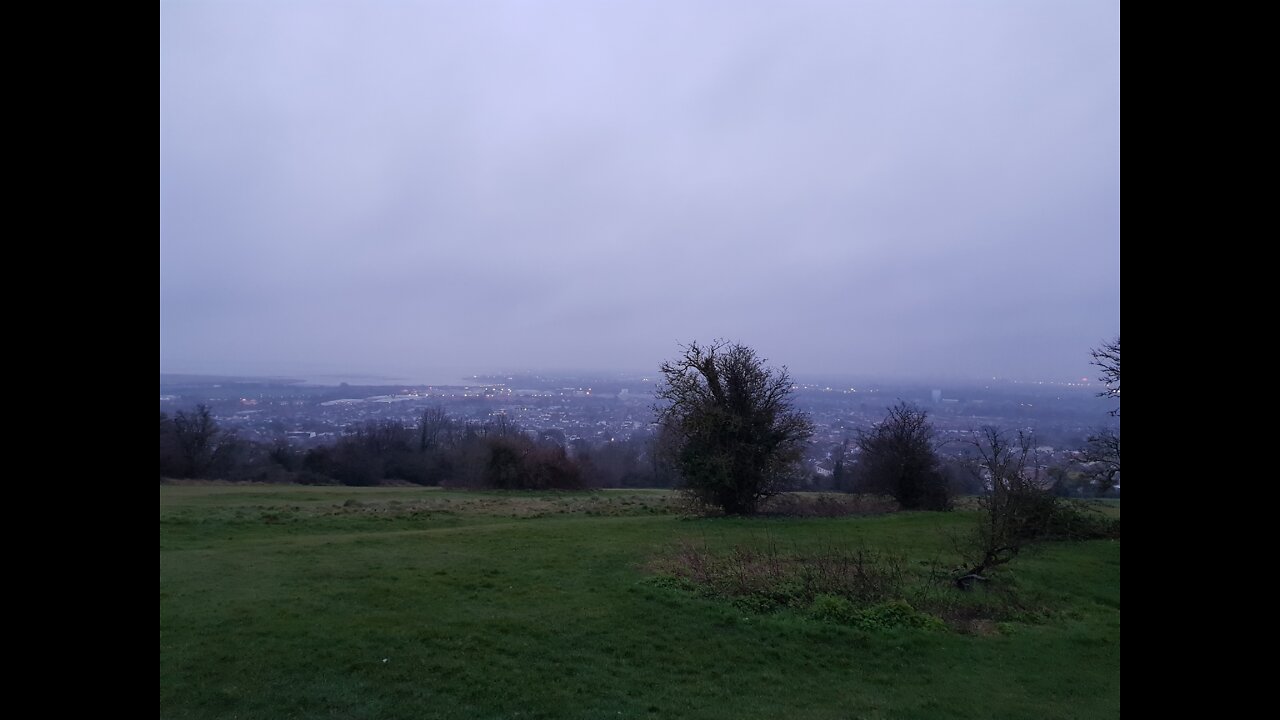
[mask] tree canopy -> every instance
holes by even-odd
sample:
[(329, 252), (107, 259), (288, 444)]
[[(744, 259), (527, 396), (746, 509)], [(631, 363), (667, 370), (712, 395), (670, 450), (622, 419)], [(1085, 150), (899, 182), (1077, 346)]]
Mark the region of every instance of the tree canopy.
[(951, 508), (948, 487), (934, 446), (935, 435), (925, 410), (904, 402), (887, 409), (884, 420), (869, 430), (860, 432), (857, 439), (859, 451), (858, 470), (859, 485), (861, 490), (891, 495), (906, 509), (945, 510)]
[(702, 504), (721, 508), (726, 514), (750, 514), (757, 511), (761, 501), (786, 489), (797, 475), (805, 446), (814, 431), (810, 420), (791, 405), (792, 382), (786, 368), (772, 369), (748, 346), (717, 340), (709, 345), (689, 344), (681, 356), (660, 366), (665, 381), (658, 389), (660, 422), (672, 439), (668, 446), (673, 466), (679, 471), (684, 490)]

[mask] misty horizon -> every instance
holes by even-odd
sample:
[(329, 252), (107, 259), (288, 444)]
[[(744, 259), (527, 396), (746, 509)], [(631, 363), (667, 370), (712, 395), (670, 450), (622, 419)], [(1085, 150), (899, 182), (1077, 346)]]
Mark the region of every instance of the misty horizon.
[[(212, 378), (229, 381), (260, 382), (265, 381), (298, 382), (315, 385), (387, 386), (392, 385), (419, 386), (464, 386), (468, 384), (491, 384), (505, 380), (516, 382), (520, 379), (537, 378), (544, 380), (648, 381), (656, 385), (660, 381), (661, 375), (656, 367), (649, 369), (557, 368), (428, 370), (393, 373), (342, 371), (250, 372), (232, 372), (161, 370), (162, 380)], [(1076, 386), (1094, 392), (1106, 386), (1095, 377), (1026, 378), (991, 376), (986, 377), (951, 375), (882, 375), (859, 373), (819, 373), (797, 372), (794, 368), (786, 367), (796, 384), (849, 384), (875, 386), (883, 384), (975, 386), (990, 382), (1020, 384), (1047, 384)], [(782, 367), (778, 364), (767, 363), (772, 367)]]
[(297, 378), (365, 375), (441, 384), (473, 375), (522, 372), (655, 374), (685, 343), (723, 338), (745, 344), (795, 377), (1097, 382), (1088, 351), (1120, 333), (1120, 117), (1119, 6), (1110, 2), (956, 3), (923, 1), (894, 3), (514, 3), (161, 3), (160, 122), (160, 372)]

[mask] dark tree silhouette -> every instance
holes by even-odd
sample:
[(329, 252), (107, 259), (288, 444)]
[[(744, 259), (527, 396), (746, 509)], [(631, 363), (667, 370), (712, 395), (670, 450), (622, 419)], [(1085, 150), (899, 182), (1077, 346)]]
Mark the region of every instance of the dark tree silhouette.
[[(1092, 434), (1087, 441), (1084, 460), (1089, 464), (1090, 474), (1095, 483), (1097, 494), (1102, 495), (1114, 488), (1120, 475), (1120, 433), (1118, 428), (1102, 428)], [(1098, 380), (1106, 384), (1106, 388), (1099, 396), (1120, 400), (1120, 338), (1118, 334), (1115, 339), (1091, 350), (1092, 364), (1103, 370)], [(1116, 417), (1120, 417), (1120, 407), (1115, 407), (1109, 414)]]
[(935, 435), (925, 410), (904, 402), (888, 409), (885, 419), (873, 428), (858, 432), (857, 443), (859, 450), (857, 475), (860, 490), (891, 495), (906, 509), (945, 510), (951, 507), (948, 485), (935, 449)]
[(218, 426), (209, 408), (199, 404), (192, 412), (178, 411), (171, 420), (162, 413), (160, 425), (161, 431), (161, 476), (186, 478), (224, 477), (234, 464), (240, 444), (234, 432), (223, 431)]
[[(1098, 379), (1106, 385), (1106, 389), (1097, 394), (1101, 397), (1120, 399), (1120, 338), (1118, 334), (1115, 339), (1105, 343), (1100, 347), (1091, 350), (1092, 359), (1091, 364), (1101, 369), (1102, 373)], [(1116, 407), (1110, 414), (1114, 416), (1120, 416), (1120, 408)]]
[(1084, 464), (1085, 472), (1094, 483), (1095, 491), (1098, 496), (1104, 496), (1115, 488), (1119, 480), (1121, 471), (1120, 460), (1120, 434), (1117, 429), (1103, 428), (1088, 437), (1081, 459)]
[(451, 441), (450, 436), (453, 430), (453, 421), (448, 417), (444, 408), (439, 406), (425, 409), (418, 419), (417, 429), (419, 453), (435, 450)]
[(789, 403), (792, 384), (787, 369), (769, 369), (753, 350), (741, 344), (717, 341), (705, 346), (693, 343), (685, 347), (682, 356), (661, 366), (664, 382), (658, 389), (660, 421), (669, 441), (666, 446), (686, 492), (701, 505), (718, 507), (728, 514), (751, 514), (757, 511), (761, 501), (787, 489), (797, 476), (805, 447), (813, 432), (812, 423)]
[(969, 443), (974, 453), (973, 468), (990, 486), (990, 493), (979, 499), (980, 518), (973, 535), (962, 550), (966, 563), (955, 578), (955, 585), (965, 590), (976, 581), (986, 581), (988, 571), (1012, 561), (1025, 547), (1046, 536), (1054, 518), (1055, 500), (1039, 477), (1039, 466), (1034, 454), (1034, 437), (1022, 431), (1013, 433), (992, 427), (985, 427), (980, 431), (975, 431)]

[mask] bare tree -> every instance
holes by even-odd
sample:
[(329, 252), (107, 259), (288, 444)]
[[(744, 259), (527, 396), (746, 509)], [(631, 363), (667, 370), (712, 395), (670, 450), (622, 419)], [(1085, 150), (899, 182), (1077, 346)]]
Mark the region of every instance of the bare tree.
[(1052, 521), (1056, 501), (1043, 485), (1034, 451), (1034, 436), (1024, 431), (1012, 433), (991, 426), (974, 432), (969, 444), (975, 453), (973, 469), (990, 485), (990, 492), (979, 500), (980, 520), (972, 536), (961, 548), (965, 558), (965, 566), (954, 581), (959, 588), (966, 588), (976, 581), (984, 581), (989, 570), (1010, 562), (1029, 544), (1045, 536)]
[(831, 450), (832, 466), (832, 471), (830, 485), (832, 489), (842, 492), (849, 492), (854, 489), (852, 479), (853, 474), (847, 466), (850, 453), (850, 438), (846, 437)]
[(418, 451), (423, 452), (437, 449), (449, 439), (452, 423), (443, 407), (439, 406), (425, 409), (419, 418), (417, 427), (418, 435)]
[[(1100, 347), (1091, 350), (1092, 359), (1091, 364), (1101, 369), (1102, 373), (1098, 379), (1106, 385), (1106, 389), (1097, 394), (1101, 397), (1120, 399), (1120, 338), (1118, 334), (1114, 340), (1105, 343)], [(1118, 406), (1109, 413), (1114, 416), (1120, 416), (1120, 409)]]
[(1100, 496), (1107, 494), (1116, 486), (1120, 476), (1120, 434), (1118, 430), (1110, 428), (1102, 428), (1089, 437), (1082, 456), (1083, 469), (1094, 483), (1096, 494)]
[(203, 477), (211, 464), (218, 428), (208, 407), (202, 404), (197, 406), (193, 412), (178, 411), (173, 420), (175, 436), (184, 466), (184, 475), (188, 477)]
[[(178, 475), (182, 477), (203, 478), (227, 471), (237, 446), (237, 439), (234, 433), (221, 430), (207, 405), (199, 404), (192, 413), (178, 411), (172, 419), (173, 442), (178, 454)], [(162, 432), (165, 424), (162, 417)]]
[(684, 348), (682, 356), (661, 366), (664, 380), (656, 395), (666, 403), (658, 408), (662, 427), (672, 435), (670, 449), (687, 493), (703, 505), (720, 507), (726, 514), (751, 514), (757, 510), (761, 501), (787, 489), (796, 477), (806, 444), (814, 429), (809, 419), (790, 405), (792, 383), (786, 368), (772, 369), (747, 346), (717, 340), (705, 347), (694, 342)]
[[(1088, 464), (1087, 470), (1094, 481), (1097, 493), (1102, 495), (1114, 488), (1120, 475), (1120, 429), (1101, 428), (1088, 438), (1083, 460)], [(1106, 384), (1106, 388), (1099, 396), (1120, 400), (1120, 338), (1118, 334), (1115, 339), (1091, 351), (1092, 363), (1103, 371), (1098, 380)], [(1115, 407), (1109, 414), (1116, 417), (1120, 417), (1120, 407)]]

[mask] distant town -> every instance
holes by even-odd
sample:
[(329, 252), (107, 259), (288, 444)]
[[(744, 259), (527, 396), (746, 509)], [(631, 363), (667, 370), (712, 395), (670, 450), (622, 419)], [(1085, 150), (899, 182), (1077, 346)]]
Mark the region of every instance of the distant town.
[[(301, 450), (330, 444), (368, 424), (390, 421), (413, 427), (427, 409), (442, 409), (456, 422), (482, 427), (498, 422), (515, 426), (534, 437), (549, 438), (566, 446), (643, 441), (656, 434), (656, 377), (554, 376), (527, 374), (473, 376), (468, 383), (453, 385), (326, 385), (287, 379), (160, 374), (160, 411), (171, 414), (207, 405), (219, 426), (249, 441), (270, 442), (285, 441)], [(1032, 430), (1037, 440), (1040, 462), (1046, 465), (1069, 463), (1084, 445), (1088, 436), (1102, 427), (1118, 426), (1118, 419), (1108, 416), (1109, 402), (1096, 396), (1102, 386), (1095, 382), (1062, 383), (994, 381), (949, 384), (891, 382), (856, 385), (817, 381), (797, 382), (792, 397), (797, 408), (809, 414), (815, 426), (808, 463), (815, 477), (829, 476), (840, 444), (883, 419), (887, 407), (902, 400), (927, 410), (940, 442), (938, 453), (944, 457), (960, 457), (973, 431), (984, 426)]]

